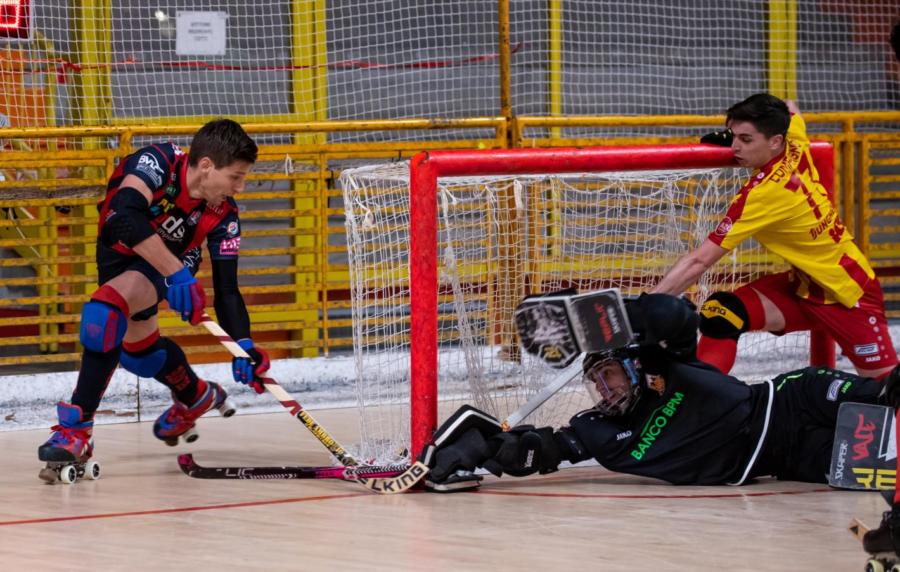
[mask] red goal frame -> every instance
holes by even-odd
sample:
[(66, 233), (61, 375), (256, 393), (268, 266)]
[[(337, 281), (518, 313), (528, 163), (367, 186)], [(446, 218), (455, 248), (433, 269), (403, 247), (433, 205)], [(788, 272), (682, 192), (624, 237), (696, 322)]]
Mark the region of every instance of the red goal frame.
[[(456, 150), (421, 152), (412, 158), (410, 166), (410, 218), (411, 404), (411, 458), (416, 459), (437, 427), (438, 299), (437, 226), (437, 179), (442, 176), (496, 175), (679, 169), (736, 167), (731, 148), (692, 144), (580, 148), (507, 149), (495, 150)], [(822, 183), (833, 200), (834, 154), (832, 144), (825, 142), (812, 142), (811, 153)], [(812, 365), (833, 366), (835, 361), (834, 342), (824, 333), (813, 331), (811, 335), (810, 361)]]

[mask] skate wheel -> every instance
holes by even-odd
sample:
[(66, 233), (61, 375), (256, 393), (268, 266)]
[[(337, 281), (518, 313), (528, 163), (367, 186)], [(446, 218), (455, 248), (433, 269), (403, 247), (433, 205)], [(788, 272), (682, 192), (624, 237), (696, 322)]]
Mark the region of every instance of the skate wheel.
[(900, 563), (896, 563), (890, 567), (890, 572), (900, 572)]
[(193, 443), (200, 437), (195, 427), (192, 427), (182, 434), (183, 440), (187, 443)]
[(221, 415), (226, 418), (233, 416), (236, 412), (236, 408), (233, 403), (230, 399), (226, 399), (218, 409)]
[(84, 478), (91, 480), (96, 480), (100, 478), (101, 473), (101, 469), (100, 464), (95, 461), (91, 460), (85, 464), (84, 469)]
[(77, 468), (73, 465), (66, 465), (60, 469), (59, 474), (59, 480), (66, 484), (70, 484), (74, 483), (77, 479)]
[(881, 561), (874, 559), (870, 559), (867, 563), (865, 568), (865, 572), (886, 572), (883, 564)]

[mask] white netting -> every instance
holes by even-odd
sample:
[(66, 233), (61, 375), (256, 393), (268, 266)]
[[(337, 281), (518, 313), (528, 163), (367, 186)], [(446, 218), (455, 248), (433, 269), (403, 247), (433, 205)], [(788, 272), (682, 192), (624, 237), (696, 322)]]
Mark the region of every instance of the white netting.
[[(211, 0), (160, 0), (151, 4), (135, 0), (79, 3), (49, 0), (28, 2), (33, 13), (31, 39), (0, 39), (0, 113), (10, 116), (13, 126), (92, 124), (162, 118), (190, 121), (217, 115), (257, 117), (259, 121), (376, 118), (497, 116), (500, 112), (501, 79), (498, 42), (501, 4), (494, 0), (433, 0), (429, 2), (384, 2), (349, 0), (322, 2)], [(792, 83), (805, 111), (887, 110), (896, 108), (900, 72), (888, 45), (889, 28), (897, 18), (897, 0), (782, 3), (796, 7), (796, 13), (775, 10), (781, 4), (762, 0), (703, 2), (570, 0), (565, 2), (509, 2), (512, 104), (515, 115), (596, 114), (716, 114), (752, 93), (769, 90), (784, 96)], [(345, 132), (334, 137), (380, 140), (402, 137), (434, 138), (436, 134), (384, 131), (362, 135)], [(191, 29), (186, 13), (200, 13)]]
[[(747, 174), (731, 169), (706, 170), (440, 179), (438, 185), (439, 338), (438, 393), (440, 419), (463, 403), (470, 403), (502, 419), (547, 384), (556, 371), (517, 350), (511, 314), (525, 293), (544, 292), (572, 286), (584, 291), (614, 286), (631, 296), (646, 290), (686, 251), (699, 243), (713, 229)], [(363, 442), (360, 456), (385, 460), (408, 444), (410, 388), (409, 173), (407, 163), (345, 170), (341, 178), (345, 201), (350, 262), (354, 345)], [(735, 373), (752, 382), (807, 363), (809, 342), (803, 335), (778, 339), (765, 334), (743, 337)], [(731, 289), (761, 274), (782, 268), (752, 241), (726, 256), (702, 281), (693, 296), (698, 303), (716, 289)], [(528, 419), (529, 423), (559, 425), (588, 404), (579, 377)]]

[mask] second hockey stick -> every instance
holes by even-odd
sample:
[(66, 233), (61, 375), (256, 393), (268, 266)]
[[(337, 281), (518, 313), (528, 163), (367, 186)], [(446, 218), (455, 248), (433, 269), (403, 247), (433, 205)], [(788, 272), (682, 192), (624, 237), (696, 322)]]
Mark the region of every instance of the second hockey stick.
[(508, 431), (523, 421), (525, 418), (536, 410), (580, 374), (585, 354), (581, 354), (574, 362), (561, 371), (545, 386), (538, 393), (533, 396), (523, 405), (501, 422), (503, 431)]
[(321, 467), (299, 466), (247, 466), (213, 467), (199, 465), (194, 459), (192, 454), (183, 454), (178, 457), (179, 468), (187, 475), (194, 478), (209, 479), (256, 480), (293, 479), (339, 479), (351, 481), (359, 481), (364, 478), (374, 478), (395, 477), (408, 469), (408, 465), (370, 466), (325, 466)]
[[(273, 378), (260, 377), (259, 381), (264, 389), (270, 393), (315, 436), (338, 461), (345, 466), (356, 466), (360, 464), (295, 400)], [(201, 320), (202, 325), (235, 357), (253, 360), (242, 347), (233, 340), (223, 328), (208, 315), (204, 313)]]

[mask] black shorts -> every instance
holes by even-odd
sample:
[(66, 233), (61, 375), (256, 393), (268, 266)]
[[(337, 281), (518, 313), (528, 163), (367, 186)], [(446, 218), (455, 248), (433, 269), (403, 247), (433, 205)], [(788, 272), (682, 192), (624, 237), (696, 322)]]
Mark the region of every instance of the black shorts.
[[(127, 271), (136, 271), (148, 278), (155, 288), (157, 295), (157, 301), (149, 307), (132, 314), (130, 318), (136, 321), (146, 320), (158, 313), (157, 304), (166, 298), (167, 287), (165, 283), (165, 278), (151, 265), (141, 257), (125, 255), (111, 248), (105, 246), (99, 240), (97, 246), (98, 286), (103, 284)], [(183, 263), (190, 269), (192, 274), (197, 274), (201, 261), (200, 248), (196, 247), (180, 257)]]
[(825, 483), (830, 466), (832, 448), (839, 406), (844, 402), (856, 402), (870, 404), (880, 403), (878, 396), (882, 388), (881, 382), (849, 373), (825, 368), (810, 367), (783, 374), (773, 380), (775, 394), (765, 447), (753, 473), (757, 475), (774, 475), (780, 479)]

